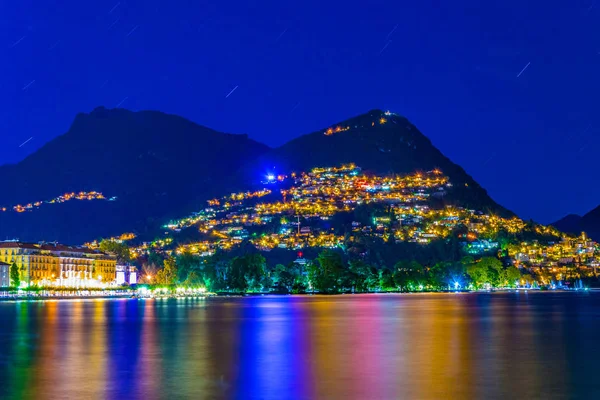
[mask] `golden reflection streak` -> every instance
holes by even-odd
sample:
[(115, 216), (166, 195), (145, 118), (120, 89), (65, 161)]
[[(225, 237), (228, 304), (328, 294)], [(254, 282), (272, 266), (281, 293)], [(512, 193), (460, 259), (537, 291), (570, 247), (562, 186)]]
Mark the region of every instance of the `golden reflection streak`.
[(143, 302), (143, 314), (141, 318), (143, 326), (140, 341), (140, 366), (139, 373), (142, 378), (139, 387), (144, 399), (156, 399), (160, 391), (159, 386), (161, 381), (162, 359), (160, 352), (160, 346), (157, 335), (156, 300), (150, 299), (137, 301)]
[(339, 396), (339, 389), (331, 386), (331, 382), (347, 381), (347, 368), (351, 367), (350, 362), (349, 352), (354, 351), (350, 348), (342, 349), (338, 346), (340, 342), (345, 342), (344, 337), (352, 333), (347, 326), (338, 325), (334, 322), (333, 317), (337, 320), (342, 320), (347, 316), (339, 314), (339, 309), (335, 310), (337, 314), (333, 312), (335, 304), (330, 301), (328, 296), (315, 296), (310, 299), (311, 304), (308, 321), (312, 322), (310, 331), (313, 355), (312, 361), (314, 392), (317, 398), (332, 398), (332, 396)]
[(41, 306), (39, 319), (43, 322), (40, 326), (39, 339), (39, 347), (36, 355), (37, 361), (32, 366), (32, 372), (35, 377), (36, 384), (31, 387), (32, 398), (41, 398), (51, 392), (56, 380), (60, 378), (58, 368), (48, 368), (48, 365), (43, 361), (56, 359), (55, 355), (58, 325), (57, 321), (58, 301), (47, 301)]

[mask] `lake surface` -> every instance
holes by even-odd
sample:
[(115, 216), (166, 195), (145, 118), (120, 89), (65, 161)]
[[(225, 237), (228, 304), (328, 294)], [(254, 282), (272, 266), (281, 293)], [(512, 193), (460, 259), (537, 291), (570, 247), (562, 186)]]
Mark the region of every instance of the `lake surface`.
[(262, 297), (160, 300), (100, 300), (29, 302), (0, 302), (0, 398), (107, 399), (255, 398), (260, 399), (362, 399), (583, 398), (600, 398), (600, 293), (530, 293), (307, 296), (266, 296)]

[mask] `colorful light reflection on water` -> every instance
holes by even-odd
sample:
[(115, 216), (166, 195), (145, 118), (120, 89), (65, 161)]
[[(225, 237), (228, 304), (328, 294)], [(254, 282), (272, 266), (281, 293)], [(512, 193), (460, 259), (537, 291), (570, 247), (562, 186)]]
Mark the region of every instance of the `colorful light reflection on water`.
[(596, 363), (600, 355), (600, 295), (593, 293), (511, 293), (493, 294), (298, 296), (161, 300), (103, 300), (0, 303), (0, 398), (144, 398), (222, 398), (301, 399), (324, 398), (368, 399), (416, 398), (420, 399), (451, 398), (455, 399), (512, 397), (527, 398), (600, 398), (600, 385), (596, 378)]

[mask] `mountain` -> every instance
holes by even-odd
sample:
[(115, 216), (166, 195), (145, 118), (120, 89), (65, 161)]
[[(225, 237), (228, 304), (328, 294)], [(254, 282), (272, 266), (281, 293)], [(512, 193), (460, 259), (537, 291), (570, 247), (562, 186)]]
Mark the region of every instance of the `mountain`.
[(0, 239), (17, 237), (22, 240), (56, 240), (68, 243), (78, 243), (98, 237), (117, 234), (124, 231), (143, 230), (163, 222), (165, 217), (183, 212), (196, 199), (203, 202), (207, 197), (219, 194), (225, 186), (223, 179), (249, 161), (268, 151), (268, 147), (243, 135), (225, 134), (196, 124), (177, 116), (154, 111), (133, 112), (122, 109), (107, 109), (100, 107), (87, 114), (77, 115), (68, 132), (54, 139), (17, 164), (0, 166), (0, 181), (5, 189), (0, 192), (0, 205), (7, 206), (51, 199), (66, 192), (97, 191), (108, 197), (117, 196), (117, 201), (73, 201), (66, 203), (45, 205), (32, 212), (19, 213), (9, 212), (0, 213)]
[(600, 240), (600, 206), (599, 206), (584, 215), (581, 220), (580, 226), (580, 230), (587, 233), (592, 239), (596, 240)]
[(306, 171), (318, 166), (333, 166), (345, 163), (354, 163), (367, 171), (383, 174), (407, 174), (418, 170), (427, 171), (438, 168), (449, 177), (454, 186), (445, 200), (449, 203), (457, 204), (478, 210), (491, 212), (504, 216), (513, 216), (514, 214), (496, 203), (479, 184), (460, 167), (445, 156), (411, 123), (405, 118), (399, 115), (379, 110), (373, 110), (364, 114), (338, 123), (292, 140), (282, 146), (264, 154), (244, 169), (243, 174), (247, 180), (270, 173), (294, 171)]
[(578, 234), (581, 233), (580, 229), (582, 220), (582, 216), (575, 214), (570, 214), (551, 224), (553, 226), (559, 230), (566, 233)]
[(591, 238), (597, 241), (600, 240), (600, 205), (582, 216), (571, 214), (551, 224), (558, 229), (565, 232), (579, 235), (581, 232), (585, 232)]
[(122, 109), (107, 109), (100, 107), (87, 114), (78, 114), (69, 130), (17, 164), (0, 166), (0, 181), (5, 189), (0, 192), (0, 207), (48, 200), (67, 192), (96, 191), (117, 200), (71, 201), (61, 204), (45, 204), (30, 213), (0, 212), (0, 239), (11, 238), (33, 241), (46, 240), (77, 244), (97, 238), (112, 236), (129, 231), (153, 236), (167, 219), (183, 216), (204, 206), (207, 199), (247, 188), (260, 182), (267, 173), (304, 171), (321, 166), (332, 166), (353, 162), (368, 172), (387, 174), (402, 174), (439, 168), (449, 177), (454, 186), (444, 198), (444, 202), (507, 216), (514, 215), (493, 201), (484, 189), (460, 167), (445, 157), (407, 118), (378, 109), (297, 138), (278, 148), (272, 149), (243, 135), (225, 134), (196, 124), (180, 117), (155, 111), (132, 112)]

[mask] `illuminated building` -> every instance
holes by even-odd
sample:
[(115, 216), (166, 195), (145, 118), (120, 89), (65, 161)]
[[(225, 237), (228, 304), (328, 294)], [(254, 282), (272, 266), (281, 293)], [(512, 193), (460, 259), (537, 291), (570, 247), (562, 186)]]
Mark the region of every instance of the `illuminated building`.
[(122, 285), (126, 283), (130, 285), (135, 285), (137, 282), (137, 269), (135, 266), (125, 265), (117, 265), (116, 268), (116, 281), (115, 281), (117, 285)]
[(6, 287), (10, 286), (10, 265), (6, 263), (2, 262), (0, 262), (0, 287)]
[(307, 266), (305, 265), (309, 262), (308, 261), (307, 259), (302, 257), (302, 253), (299, 253), (298, 257), (295, 261), (294, 259), (294, 264), (298, 265), (302, 267)]
[(85, 287), (102, 286), (113, 283), (116, 279), (116, 258), (96, 250), (92, 250), (85, 248), (73, 247), (52, 243), (37, 244), (9, 241), (0, 243), (0, 261), (10, 264), (15, 263), (19, 269), (21, 281), (28, 285), (78, 287)]

